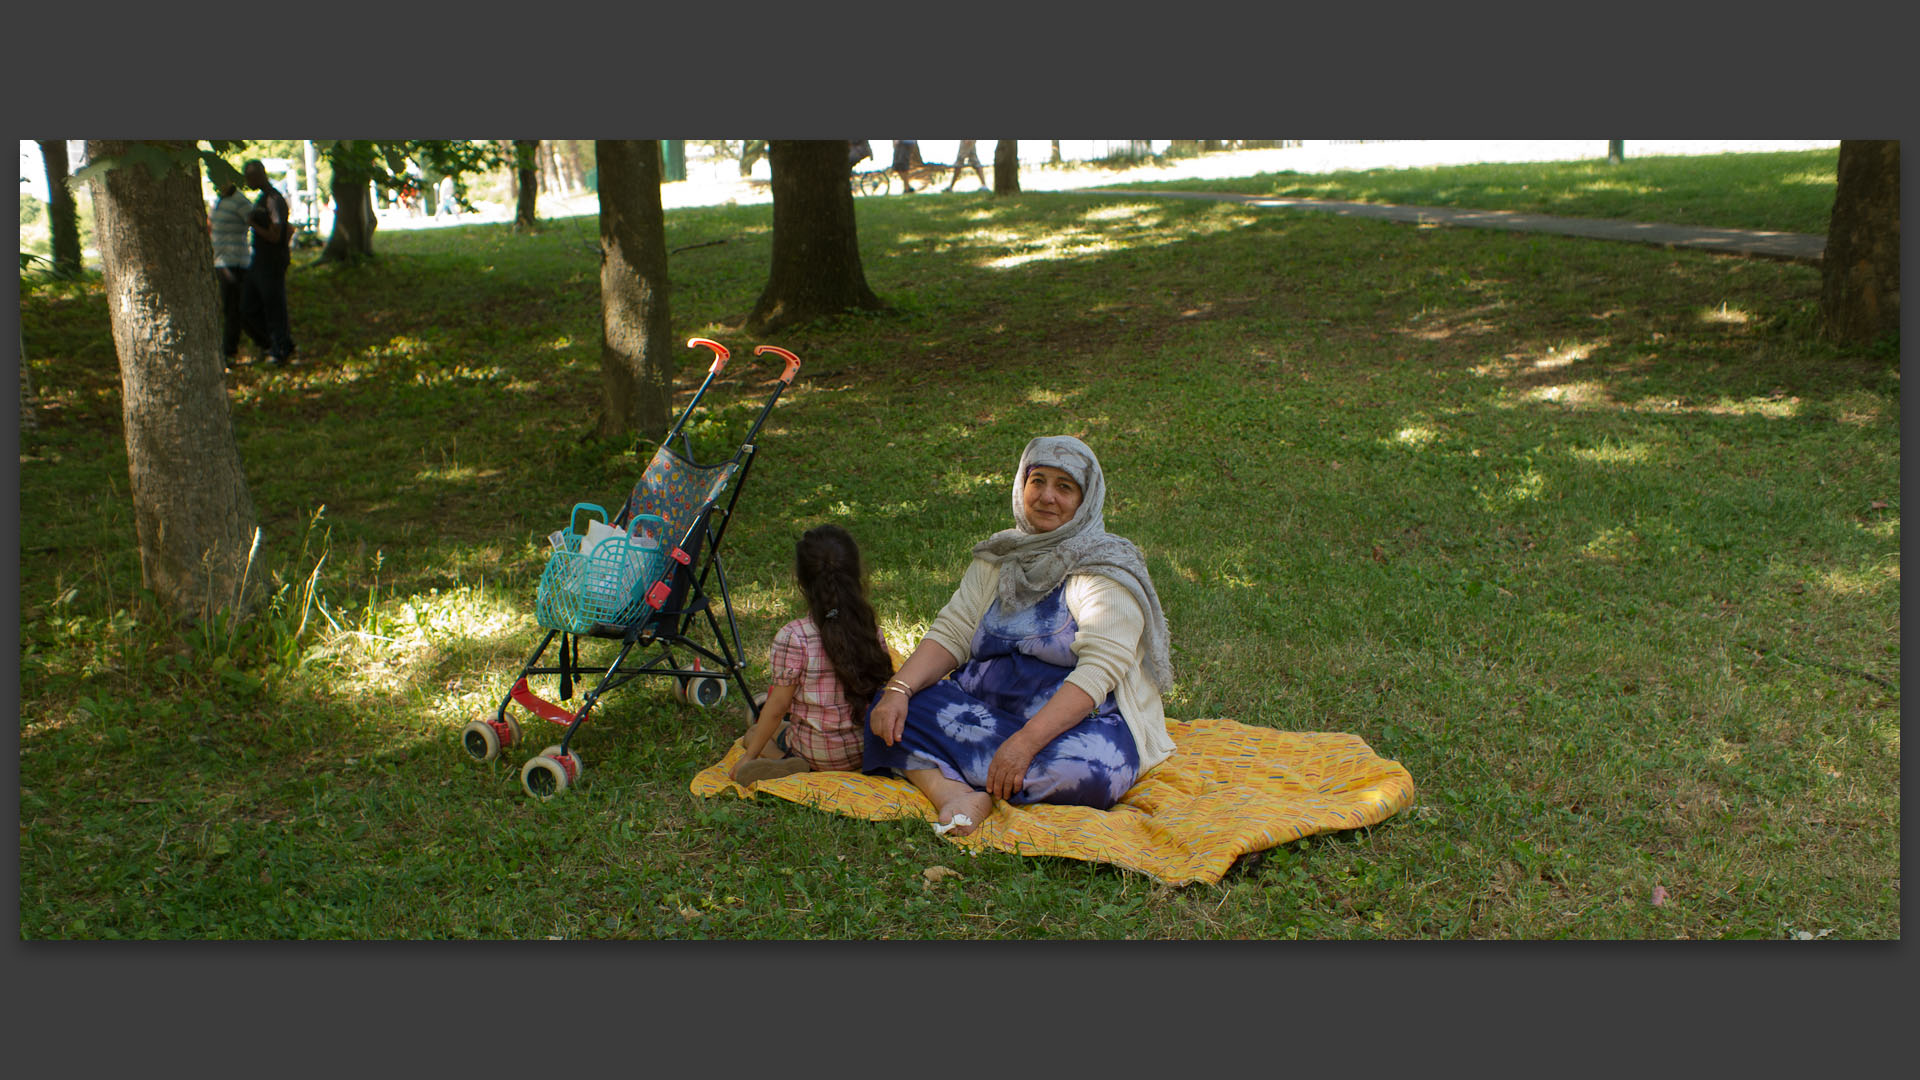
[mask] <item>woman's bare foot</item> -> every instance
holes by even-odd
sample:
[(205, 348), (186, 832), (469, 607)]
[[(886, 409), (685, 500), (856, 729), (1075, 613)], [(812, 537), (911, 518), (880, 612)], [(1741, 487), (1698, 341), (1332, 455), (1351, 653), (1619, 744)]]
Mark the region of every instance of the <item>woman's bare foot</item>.
[[(937, 811), (941, 825), (949, 827), (945, 834), (957, 837), (967, 836), (986, 821), (993, 811), (992, 798), (987, 793), (969, 789), (966, 794), (956, 796), (941, 804)], [(971, 823), (956, 823), (956, 819), (962, 815)]]
[[(963, 782), (947, 777), (938, 768), (901, 770), (902, 777), (919, 789), (936, 810), (939, 821), (937, 826), (944, 835), (967, 836), (985, 822), (992, 812), (992, 797), (985, 792), (978, 790)], [(965, 815), (971, 824), (954, 825), (956, 815)]]

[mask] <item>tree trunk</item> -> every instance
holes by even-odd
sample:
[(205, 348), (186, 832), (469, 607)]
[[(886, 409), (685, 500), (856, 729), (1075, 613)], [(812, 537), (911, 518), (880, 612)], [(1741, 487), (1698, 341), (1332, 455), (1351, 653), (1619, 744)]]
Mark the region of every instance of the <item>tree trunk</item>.
[(1051, 140), (1051, 153), (1049, 164), (1054, 165), (1058, 165), (1062, 164), (1062, 159), (1060, 145), (1060, 140)]
[(998, 140), (995, 145), (993, 170), (994, 176), (993, 191), (996, 196), (1019, 194), (1017, 140)]
[(330, 188), (334, 204), (334, 219), (328, 242), (318, 263), (349, 262), (374, 256), (373, 238), (379, 222), (373, 210), (370, 180), (356, 179), (336, 162), (333, 179)]
[(537, 212), (538, 181), (537, 158), (538, 140), (514, 140), (517, 177), (517, 206), (514, 226), (515, 232), (531, 232), (537, 228)]
[(1608, 159), (1610, 164), (1620, 164), (1624, 162), (1624, 140), (1613, 140), (1608, 142)]
[[(121, 369), (123, 414), (135, 524), (144, 584), (175, 614), (204, 617), (217, 610), (244, 609), (248, 598), (240, 595), (257, 523), (232, 429), (220, 341), (212, 256), (204, 234), (199, 170), (189, 157), (191, 143), (160, 143), (181, 156), (159, 176), (139, 164), (124, 165), (93, 181), (91, 187), (112, 330)], [(122, 156), (132, 144), (119, 141), (89, 142), (90, 160)]]
[(1823, 261), (1821, 307), (1825, 333), (1832, 340), (1844, 343), (1868, 343), (1899, 330), (1900, 217), (1899, 196), (1899, 145), (1897, 141), (1842, 140), (1839, 147), (1837, 189)]
[(20, 414), (22, 431), (37, 431), (36, 396), (33, 387), (24, 342), (24, 334), (22, 329), (20, 336), (19, 366), (20, 370)]
[(597, 427), (599, 436), (637, 435), (645, 442), (665, 437), (668, 427), (673, 362), (669, 306), (668, 264), (660, 190), (661, 170), (657, 140), (596, 141), (601, 250), (603, 408)]
[(768, 145), (773, 203), (772, 265), (769, 280), (745, 322), (753, 333), (761, 333), (853, 309), (878, 310), (887, 307), (867, 285), (859, 254), (854, 200), (848, 179), (846, 142), (842, 140), (771, 140)]
[(83, 269), (76, 200), (66, 181), (69, 174), (69, 161), (66, 140), (38, 140), (45, 162), (48, 185), (52, 256), (55, 272), (64, 275), (77, 275)]

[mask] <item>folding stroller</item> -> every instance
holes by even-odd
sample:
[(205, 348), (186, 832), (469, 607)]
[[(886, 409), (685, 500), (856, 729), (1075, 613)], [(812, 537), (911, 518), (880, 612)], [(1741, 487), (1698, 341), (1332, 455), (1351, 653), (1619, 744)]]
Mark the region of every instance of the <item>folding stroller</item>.
[[(754, 699), (743, 677), (744, 654), (729, 595), (721, 544), (756, 454), (755, 437), (801, 364), (793, 353), (771, 345), (756, 346), (755, 355), (774, 353), (787, 361), (782, 375), (733, 457), (715, 464), (698, 464), (684, 426), (729, 357), (729, 350), (714, 341), (694, 337), (687, 346), (711, 349), (715, 356), (706, 377), (657, 450), (617, 516), (608, 522), (606, 511), (595, 504), (576, 504), (567, 529), (551, 536), (554, 548), (539, 584), (535, 617), (546, 633), (490, 719), (475, 719), (462, 732), (463, 746), (476, 760), (491, 761), (524, 737), (509, 704), (565, 728), (560, 740), (523, 764), (522, 787), (536, 798), (552, 798), (578, 780), (584, 764), (570, 742), (601, 696), (643, 675), (673, 678), (677, 697), (705, 708), (724, 699), (729, 681), (737, 687), (751, 717)], [(575, 710), (536, 696), (529, 679), (557, 675), (559, 701), (571, 700), (576, 684), (595, 680)], [(581, 662), (581, 642), (588, 637), (620, 642), (611, 665)], [(714, 644), (705, 646), (689, 635), (703, 620)], [(726, 619), (724, 635), (714, 608), (716, 601)], [(540, 663), (557, 638), (557, 656)]]

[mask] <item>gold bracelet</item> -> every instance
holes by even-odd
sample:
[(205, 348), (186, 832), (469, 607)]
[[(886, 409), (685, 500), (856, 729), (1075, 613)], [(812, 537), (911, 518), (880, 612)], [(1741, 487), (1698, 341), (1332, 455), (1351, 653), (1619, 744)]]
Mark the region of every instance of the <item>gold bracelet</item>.
[(889, 681), (885, 689), (889, 691), (899, 692), (906, 696), (911, 697), (913, 691), (911, 687), (903, 681), (898, 679)]

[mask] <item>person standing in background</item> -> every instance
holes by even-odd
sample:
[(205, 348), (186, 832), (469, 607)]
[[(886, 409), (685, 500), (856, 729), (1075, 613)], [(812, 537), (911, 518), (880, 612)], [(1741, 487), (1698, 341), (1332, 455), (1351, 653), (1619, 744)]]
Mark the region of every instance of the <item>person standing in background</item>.
[(214, 265), (221, 298), (223, 359), (230, 370), (237, 357), (242, 327), (242, 297), (245, 276), (250, 260), (248, 215), (251, 205), (232, 182), (219, 188), (219, 197), (209, 210), (208, 227), (214, 251)]
[(290, 331), (285, 281), (290, 262), (292, 232), (287, 201), (270, 183), (263, 163), (256, 159), (245, 162), (243, 174), (247, 188), (260, 192), (247, 216), (251, 232), (251, 255), (242, 296), (242, 313), (248, 334), (266, 353), (269, 360), (276, 365), (287, 363), (295, 350)]

